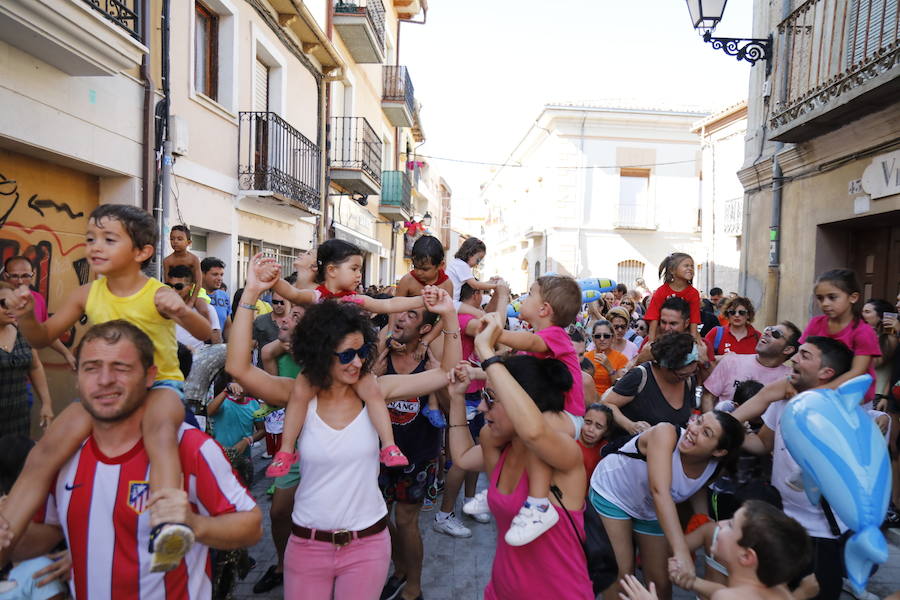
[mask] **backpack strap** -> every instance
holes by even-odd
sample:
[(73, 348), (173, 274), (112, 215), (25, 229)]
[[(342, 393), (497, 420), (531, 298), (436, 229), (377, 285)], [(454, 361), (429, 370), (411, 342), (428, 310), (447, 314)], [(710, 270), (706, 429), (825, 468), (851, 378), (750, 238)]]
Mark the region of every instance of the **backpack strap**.
[(820, 498), (820, 503), (832, 534), (839, 538), (842, 535), (833, 512), (829, 504), (823, 495)]
[(647, 370), (644, 365), (640, 365), (636, 368), (641, 372), (641, 379), (637, 388), (635, 395), (641, 393), (644, 389), (646, 385), (648, 379), (648, 375)]
[(714, 353), (718, 354), (719, 348), (724, 335), (724, 327), (720, 325), (715, 328), (716, 332), (714, 340)]

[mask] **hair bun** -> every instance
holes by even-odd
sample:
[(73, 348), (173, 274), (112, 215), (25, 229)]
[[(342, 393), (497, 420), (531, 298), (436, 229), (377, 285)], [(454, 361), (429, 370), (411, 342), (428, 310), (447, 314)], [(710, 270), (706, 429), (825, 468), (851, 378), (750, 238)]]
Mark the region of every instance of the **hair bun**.
[(572, 375), (568, 368), (562, 361), (552, 358), (538, 360), (538, 363), (544, 377), (553, 387), (565, 392), (571, 389), (574, 383)]

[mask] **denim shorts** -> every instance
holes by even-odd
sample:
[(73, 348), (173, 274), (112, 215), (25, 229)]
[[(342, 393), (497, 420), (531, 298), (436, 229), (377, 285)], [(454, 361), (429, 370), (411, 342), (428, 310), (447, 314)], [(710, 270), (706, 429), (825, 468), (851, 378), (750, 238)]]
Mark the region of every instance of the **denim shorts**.
[(589, 499), (592, 505), (601, 516), (611, 519), (618, 520), (632, 520), (632, 529), (637, 533), (654, 536), (663, 536), (664, 534), (658, 520), (648, 520), (636, 519), (632, 517), (619, 507), (602, 496), (591, 488), (589, 494)]
[(185, 399), (184, 388), (184, 380), (173, 380), (167, 379), (165, 380), (156, 380), (151, 387), (151, 390), (165, 388), (170, 389), (176, 392), (183, 403)]

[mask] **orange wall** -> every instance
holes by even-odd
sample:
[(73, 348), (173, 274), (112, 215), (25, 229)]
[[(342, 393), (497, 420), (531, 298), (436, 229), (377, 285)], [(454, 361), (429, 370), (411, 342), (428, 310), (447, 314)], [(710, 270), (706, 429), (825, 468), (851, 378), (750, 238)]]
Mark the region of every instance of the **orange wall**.
[[(26, 255), (35, 266), (35, 286), (47, 299), (50, 314), (58, 309), (69, 293), (89, 278), (90, 274), (85, 255), (84, 239), (87, 217), (98, 204), (99, 190), (99, 177), (49, 163), (27, 156), (0, 149), (0, 261), (19, 253)], [(75, 397), (74, 377), (58, 353), (44, 349), (40, 354), (46, 368), (56, 414)], [(71, 348), (81, 324), (77, 324), (64, 339), (64, 343)], [(34, 433), (38, 420), (36, 405), (32, 421)]]

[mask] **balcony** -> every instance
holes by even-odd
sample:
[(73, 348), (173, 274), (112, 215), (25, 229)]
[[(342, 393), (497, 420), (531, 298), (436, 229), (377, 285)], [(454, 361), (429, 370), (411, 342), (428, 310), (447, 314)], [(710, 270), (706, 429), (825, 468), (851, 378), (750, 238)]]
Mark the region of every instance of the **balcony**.
[(122, 71), (139, 67), (146, 49), (141, 42), (141, 29), (140, 0), (4, 0), (0, 4), (0, 39), (72, 76), (112, 76)]
[(273, 112), (240, 112), (238, 180), (240, 189), (254, 192), (260, 196), (273, 196), (290, 204), (311, 215), (317, 214), (320, 208), (320, 197), (321, 153), (319, 147)]
[(413, 122), (411, 132), (415, 141), (421, 143), (425, 141), (425, 134), (421, 122), (420, 111), (420, 107), (417, 103), (413, 116)]
[(383, 63), (385, 56), (385, 11), (382, 0), (357, 0), (353, 2), (339, 0), (334, 4), (333, 25), (340, 35), (354, 60), (358, 63)]
[(383, 67), (383, 85), (382, 108), (392, 125), (396, 127), (411, 127), (414, 122), (416, 108), (414, 96), (414, 89), (407, 68), (403, 66), (390, 65)]
[(332, 181), (349, 192), (366, 196), (379, 194), (381, 190), (381, 177), (382, 143), (378, 135), (364, 117), (333, 117), (331, 121), (330, 144), (330, 176)]
[(379, 213), (383, 216), (393, 220), (409, 220), (413, 213), (411, 195), (411, 183), (405, 171), (382, 171), (382, 182), (381, 197), (379, 207)]
[(657, 228), (652, 210), (649, 204), (645, 203), (633, 204), (620, 203), (618, 207), (618, 217), (615, 223), (615, 229), (657, 230)]
[(896, 10), (892, 11), (889, 3), (864, 0), (805, 0), (777, 27), (776, 54), (775, 69), (772, 94), (773, 104), (769, 116), (772, 140), (787, 142), (801, 142), (838, 128), (854, 120), (895, 102), (900, 89), (900, 45)]
[(724, 219), (723, 230), (725, 234), (738, 236), (742, 235), (743, 207), (743, 197), (730, 198), (724, 202)]

